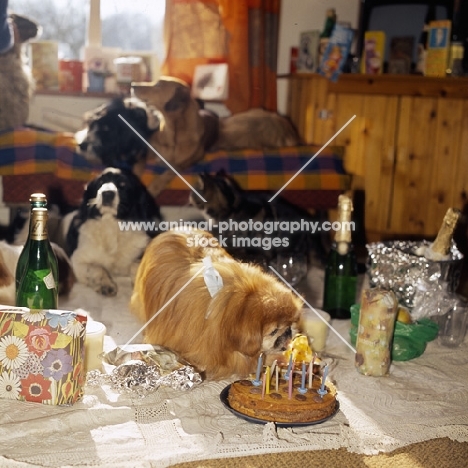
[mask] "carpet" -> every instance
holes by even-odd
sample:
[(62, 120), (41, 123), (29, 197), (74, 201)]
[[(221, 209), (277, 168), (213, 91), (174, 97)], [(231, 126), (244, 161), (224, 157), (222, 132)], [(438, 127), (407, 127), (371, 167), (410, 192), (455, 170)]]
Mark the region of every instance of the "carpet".
[(410, 445), (392, 452), (371, 456), (352, 453), (343, 448), (336, 450), (326, 450), (284, 453), (270, 454), (246, 457), (217, 459), (176, 464), (173, 468), (285, 468), (370, 468), (462, 468), (468, 466), (468, 443), (462, 443), (445, 438), (440, 438)]

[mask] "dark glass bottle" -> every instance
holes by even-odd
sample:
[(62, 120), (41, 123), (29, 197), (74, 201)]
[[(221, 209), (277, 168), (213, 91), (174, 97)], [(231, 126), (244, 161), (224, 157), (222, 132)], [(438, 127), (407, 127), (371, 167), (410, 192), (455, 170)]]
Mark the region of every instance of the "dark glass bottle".
[[(32, 224), (30, 223), (27, 240), (26, 241), (18, 259), (15, 275), (16, 289), (18, 291), (19, 284), (25, 271), (28, 260), (29, 252), (31, 241), (31, 228)], [(42, 193), (34, 193), (30, 195), (31, 216), (33, 208), (47, 208), (47, 202), (46, 195)], [(48, 240), (47, 247), (49, 259), (51, 264), (57, 290), (58, 290), (58, 265), (56, 257), (50, 242)]]
[(351, 213), (353, 209), (351, 199), (344, 195), (340, 195), (338, 203), (338, 220), (340, 223), (340, 229), (336, 232), (334, 241), (326, 263), (325, 272), (323, 305), (323, 309), (329, 313), (332, 318), (341, 319), (350, 319), (350, 307), (356, 302), (357, 280), (357, 262), (351, 238)]
[(56, 283), (48, 253), (48, 238), (47, 227), (48, 213), (46, 208), (33, 208), (31, 216), (30, 227), (30, 243), (27, 262), (25, 271), (20, 281), (16, 294), (16, 305), (22, 307), (27, 307), (31, 309), (57, 309), (58, 303), (58, 295)]
[(329, 8), (326, 13), (326, 17), (324, 27), (320, 35), (321, 38), (330, 38), (336, 23), (337, 18), (336, 11), (334, 8)]

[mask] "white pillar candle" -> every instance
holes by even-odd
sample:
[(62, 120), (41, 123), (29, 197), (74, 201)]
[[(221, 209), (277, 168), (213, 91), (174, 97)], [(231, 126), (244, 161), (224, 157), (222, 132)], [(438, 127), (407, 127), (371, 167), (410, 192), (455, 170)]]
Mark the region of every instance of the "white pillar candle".
[(313, 310), (305, 307), (302, 311), (299, 327), (308, 336), (311, 347), (313, 351), (323, 351), (325, 348), (327, 338), (330, 319), (330, 315), (326, 312), (317, 309)]
[(104, 324), (96, 321), (88, 320), (86, 327), (85, 348), (85, 368), (86, 372), (97, 369), (100, 370), (102, 367), (102, 361), (99, 356), (103, 353), (103, 347), (104, 337), (106, 333), (106, 328)]

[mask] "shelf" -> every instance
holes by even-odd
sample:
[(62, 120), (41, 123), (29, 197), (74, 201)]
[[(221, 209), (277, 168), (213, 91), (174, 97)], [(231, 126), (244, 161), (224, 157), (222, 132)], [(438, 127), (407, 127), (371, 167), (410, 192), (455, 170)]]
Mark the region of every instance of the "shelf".
[(425, 77), (417, 75), (396, 75), (388, 74), (376, 75), (354, 74), (342, 74), (335, 83), (329, 81), (325, 78), (315, 74), (297, 73), (286, 75), (279, 75), (278, 78), (283, 78), (297, 80), (321, 79), (327, 82), (327, 92), (342, 94), (373, 94), (399, 96), (412, 96), (452, 98), (468, 98), (468, 77), (447, 78)]

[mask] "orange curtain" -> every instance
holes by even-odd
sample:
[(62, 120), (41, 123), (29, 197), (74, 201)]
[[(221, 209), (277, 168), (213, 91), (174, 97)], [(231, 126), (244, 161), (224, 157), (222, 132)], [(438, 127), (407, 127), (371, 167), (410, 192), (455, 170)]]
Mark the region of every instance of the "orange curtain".
[(229, 96), (225, 104), (233, 114), (254, 107), (262, 107), (275, 112), (277, 104), (276, 81), (278, 35), (281, 0), (166, 0), (165, 31), (166, 58), (161, 71), (166, 75), (177, 77), (191, 83), (196, 64), (229, 63)]

